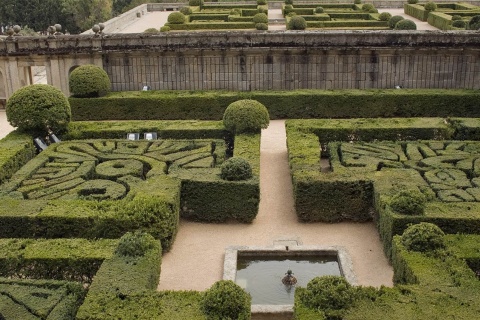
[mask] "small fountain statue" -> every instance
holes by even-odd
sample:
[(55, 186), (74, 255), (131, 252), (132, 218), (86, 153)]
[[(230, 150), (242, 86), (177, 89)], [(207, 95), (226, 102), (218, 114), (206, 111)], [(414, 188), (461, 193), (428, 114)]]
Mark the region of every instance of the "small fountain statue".
[(287, 286), (292, 286), (296, 284), (297, 282), (297, 280), (295, 276), (293, 276), (293, 274), (292, 270), (289, 269), (285, 275), (282, 280), (282, 283)]

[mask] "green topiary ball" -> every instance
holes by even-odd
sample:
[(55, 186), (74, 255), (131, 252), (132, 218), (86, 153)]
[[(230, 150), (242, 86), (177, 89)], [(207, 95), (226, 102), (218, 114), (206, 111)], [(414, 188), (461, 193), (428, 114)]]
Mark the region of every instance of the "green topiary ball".
[(388, 26), (392, 29), (394, 29), (396, 24), (400, 21), (405, 19), (404, 18), (404, 17), (398, 15), (391, 17), (388, 21)]
[(462, 16), (458, 15), (453, 15), (451, 19), (452, 21), (461, 20), (462, 20)]
[(269, 113), (265, 106), (258, 101), (245, 99), (247, 100), (241, 100), (231, 103), (225, 110), (223, 118), (223, 123), (227, 130), (235, 133), (258, 132), (262, 129), (267, 128), (269, 123)]
[(427, 11), (435, 11), (437, 7), (437, 5), (433, 2), (428, 2), (424, 5), (424, 9)]
[(192, 14), (192, 9), (188, 6), (184, 6), (186, 7), (183, 7), (178, 11), (184, 15), (188, 15)]
[(309, 282), (305, 291), (300, 297), (305, 306), (312, 309), (324, 311), (328, 319), (335, 315), (336, 316), (340, 316), (339, 311), (347, 309), (353, 302), (355, 298), (355, 290), (344, 277), (338, 276), (324, 276), (322, 277), (316, 277)]
[(293, 5), (293, 0), (285, 0), (285, 4), (289, 5)]
[(159, 33), (159, 30), (155, 28), (150, 28), (146, 29), (143, 33), (148, 33), (152, 34)]
[(408, 4), (417, 4), (419, 1), (420, 0), (408, 0)]
[(186, 20), (185, 15), (180, 12), (174, 12), (170, 14), (167, 19), (168, 23), (173, 24), (181, 24), (185, 23)]
[(287, 27), (288, 30), (305, 30), (307, 26), (306, 20), (303, 17), (295, 15), (289, 21)]
[(252, 176), (252, 170), (250, 164), (245, 159), (236, 157), (232, 157), (223, 163), (221, 169), (221, 177), (223, 180), (232, 181), (249, 180)]
[(382, 21), (387, 21), (393, 16), (388, 12), (382, 12), (379, 16), (379, 20)]
[(323, 13), (324, 13), (324, 8), (319, 6), (320, 7), (316, 7), (315, 12), (320, 14)]
[(257, 30), (268, 30), (268, 24), (266, 23), (259, 23), (255, 24), (256, 31)]
[(132, 256), (132, 257), (145, 255), (146, 252), (154, 248), (156, 244), (156, 240), (148, 233), (139, 231), (132, 232), (128, 232), (121, 237), (118, 244), (114, 254), (121, 256)]
[(191, 6), (199, 6), (203, 5), (204, 1), (202, 0), (189, 0), (188, 5)]
[(268, 16), (264, 13), (257, 13), (253, 18), (253, 22), (257, 24), (258, 23), (263, 23), (267, 24), (268, 22)]
[(361, 4), (361, 0), (354, 0), (354, 4)]
[(285, 5), (284, 9), (293, 9), (293, 6), (291, 5)]
[(207, 290), (205, 292), (201, 301), (201, 307), (203, 312), (207, 315), (207, 319), (231, 319), (246, 320), (251, 319), (251, 296), (231, 280), (220, 280), (215, 283)]
[(362, 7), (362, 11), (367, 12), (368, 12), (373, 9), (375, 9), (374, 5), (369, 3), (368, 4), (364, 4)]
[(257, 5), (266, 5), (267, 4), (267, 0), (257, 0)]
[(402, 236), (402, 244), (409, 250), (423, 252), (431, 251), (445, 247), (444, 238), (444, 233), (439, 227), (431, 223), (423, 222), (408, 227), (404, 232)]
[(472, 17), (468, 24), (468, 30), (480, 30), (480, 15), (479, 15)]
[(171, 30), (172, 29), (168, 26), (163, 26), (160, 28), (160, 32), (167, 32)]
[(106, 95), (110, 90), (111, 85), (110, 80), (106, 72), (101, 68), (97, 66), (93, 65), (82, 65), (73, 70), (70, 75), (69, 82), (70, 91), (72, 96), (81, 98), (100, 97)]
[(452, 22), (452, 26), (456, 28), (465, 28), (466, 26), (466, 22), (462, 20), (456, 20)]
[(64, 130), (70, 121), (71, 117), (71, 111), (69, 102), (66, 96), (58, 89), (50, 85), (40, 84), (36, 84), (27, 86), (15, 91), (6, 104), (6, 114), (8, 122), (14, 127), (16, 127), (21, 131), (27, 132), (33, 135), (46, 135), (49, 129), (55, 132)]
[(402, 190), (397, 193), (391, 198), (390, 203), (391, 208), (395, 211), (401, 214), (410, 215), (423, 215), (426, 205), (426, 197), (417, 189), (410, 189), (408, 190)]
[(416, 24), (412, 21), (408, 19), (404, 19), (396, 23), (394, 30), (416, 30), (417, 28)]

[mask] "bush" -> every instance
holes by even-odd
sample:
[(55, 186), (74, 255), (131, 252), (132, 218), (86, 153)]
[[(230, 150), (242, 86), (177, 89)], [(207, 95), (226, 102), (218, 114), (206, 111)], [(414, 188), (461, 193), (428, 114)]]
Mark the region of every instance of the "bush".
[(396, 23), (394, 30), (416, 30), (417, 28), (416, 24), (412, 21), (408, 19), (404, 19)]
[(268, 30), (268, 24), (266, 23), (257, 23), (255, 26), (256, 30)]
[(431, 223), (424, 222), (409, 226), (404, 232), (402, 236), (402, 244), (409, 250), (421, 252), (425, 252), (430, 251), (437, 249), (443, 248), (445, 246), (444, 241), (444, 233), (439, 227)]
[(316, 7), (315, 12), (318, 13), (324, 13), (324, 8), (319, 6), (320, 7)]
[(400, 21), (405, 19), (404, 18), (404, 17), (398, 15), (391, 17), (388, 21), (388, 26), (392, 29), (394, 29), (396, 24)]
[(251, 318), (251, 296), (231, 280), (220, 280), (215, 283), (207, 290), (205, 292), (201, 301), (201, 307), (203, 312), (207, 315), (207, 319), (232, 319), (245, 320)]
[(55, 132), (65, 129), (71, 118), (71, 111), (69, 102), (65, 95), (58, 89), (52, 86), (43, 84), (36, 84), (27, 86), (15, 91), (8, 101), (6, 107), (6, 114), (8, 122), (13, 126), (18, 128), (21, 131), (27, 132), (33, 135), (41, 134), (43, 135), (47, 133), (49, 128)]
[(427, 11), (432, 11), (432, 12), (436, 10), (437, 6), (434, 2), (428, 2), (424, 5), (424, 9)]
[(354, 4), (361, 4), (361, 0), (354, 0)]
[(230, 12), (230, 15), (241, 15), (241, 10), (237, 8), (236, 9), (232, 9)]
[(168, 23), (175, 24), (184, 24), (186, 19), (184, 14), (180, 12), (174, 12), (170, 14), (167, 19)]
[(418, 0), (408, 0), (408, 4), (417, 4), (418, 2)]
[(191, 6), (202, 6), (204, 2), (203, 0), (189, 0), (188, 5)]
[(453, 15), (451, 19), (452, 21), (461, 20), (462, 20), (462, 16), (458, 15)]
[(178, 11), (184, 15), (188, 15), (192, 14), (192, 9), (188, 6), (184, 6), (186, 7), (183, 7)]
[(388, 12), (382, 12), (379, 16), (379, 20), (382, 21), (387, 21), (393, 16)]
[(236, 157), (232, 157), (224, 162), (221, 169), (221, 177), (223, 180), (234, 181), (247, 180), (252, 177), (252, 170), (250, 164), (245, 159)]
[(480, 30), (480, 15), (479, 15), (472, 17), (470, 21), (469, 20), (468, 29), (471, 30)]
[(130, 257), (144, 256), (146, 252), (150, 250), (155, 248), (156, 240), (149, 234), (144, 232), (138, 231), (132, 232), (128, 232), (120, 238), (119, 243), (115, 251), (115, 254), (121, 256), (132, 256)]
[(462, 20), (455, 20), (452, 22), (452, 26), (456, 28), (465, 28), (466, 26), (466, 22)]
[(262, 13), (267, 14), (268, 12), (268, 8), (266, 7), (259, 7), (258, 9), (258, 13)]
[(370, 4), (364, 4), (362, 7), (362, 11), (367, 12), (368, 12), (373, 9), (375, 9), (374, 5), (369, 3)]
[(285, 7), (284, 8), (289, 10), (294, 8), (293, 7), (292, 5), (285, 5)]
[(285, 0), (285, 4), (288, 5), (293, 5), (293, 0)]
[(300, 298), (307, 308), (324, 311), (327, 318), (341, 318), (342, 311), (346, 310), (351, 305), (355, 299), (355, 289), (350, 285), (346, 279), (340, 276), (325, 276), (321, 277), (316, 277), (309, 282), (306, 289)]
[(106, 72), (101, 68), (97, 66), (93, 65), (82, 65), (72, 71), (70, 75), (69, 82), (70, 91), (72, 96), (80, 98), (89, 98), (100, 97), (106, 95), (110, 90), (111, 85), (110, 80)]
[(159, 30), (155, 28), (149, 28), (145, 30), (144, 33), (148, 33), (152, 34), (159, 33)]
[(172, 29), (168, 26), (163, 26), (160, 28), (160, 32), (167, 32), (171, 30)]
[(253, 22), (257, 24), (258, 23), (268, 23), (268, 18), (266, 14), (264, 13), (257, 13), (253, 18)]
[(378, 9), (374, 8), (373, 8), (369, 10), (368, 13), (378, 13)]
[(245, 99), (246, 100), (239, 100), (230, 104), (225, 110), (223, 118), (223, 122), (226, 129), (234, 133), (254, 132), (258, 132), (262, 129), (267, 128), (269, 123), (269, 113), (265, 106), (258, 101)]
[(266, 5), (267, 4), (267, 0), (257, 0), (257, 5)]
[(420, 215), (424, 214), (426, 203), (426, 197), (417, 189), (401, 190), (391, 198), (390, 205), (392, 209), (398, 213), (408, 215)]
[(289, 30), (305, 30), (307, 26), (306, 20), (303, 17), (299, 16), (293, 16), (288, 23), (287, 28)]

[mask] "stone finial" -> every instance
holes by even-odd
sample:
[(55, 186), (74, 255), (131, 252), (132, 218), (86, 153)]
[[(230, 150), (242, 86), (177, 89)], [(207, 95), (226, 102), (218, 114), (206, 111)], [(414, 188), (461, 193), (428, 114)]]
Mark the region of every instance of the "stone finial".
[(18, 36), (20, 35), (19, 32), (21, 31), (21, 27), (18, 25), (14, 25), (13, 28), (14, 34), (15, 32), (14, 36)]
[(104, 23), (100, 23), (98, 24), (100, 29), (100, 33), (103, 33), (103, 31), (105, 28), (105, 24)]
[(62, 35), (63, 33), (61, 32), (62, 28), (63, 27), (59, 24), (55, 24), (53, 27), (55, 28), (55, 35)]
[(92, 27), (92, 31), (96, 34), (94, 35), (98, 36), (100, 31), (100, 26), (97, 24), (96, 24)]
[(8, 28), (6, 32), (8, 36), (7, 35), (7, 39), (13, 39), (13, 37), (14, 33), (15, 33), (13, 28), (9, 27), (11, 28)]
[(55, 36), (54, 35), (56, 30), (54, 26), (49, 26), (47, 29), (48, 35), (49, 33), (48, 38), (55, 38)]

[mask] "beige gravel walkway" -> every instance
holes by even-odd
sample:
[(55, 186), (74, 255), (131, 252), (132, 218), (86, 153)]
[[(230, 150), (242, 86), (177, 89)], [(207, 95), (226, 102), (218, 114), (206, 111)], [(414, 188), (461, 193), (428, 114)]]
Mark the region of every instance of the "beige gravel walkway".
[(0, 109), (0, 139), (5, 137), (8, 133), (12, 131), (14, 128), (8, 123), (5, 110), (4, 109)]
[(179, 233), (171, 251), (163, 256), (161, 277), (158, 290), (204, 290), (222, 278), (225, 247), (236, 245), (254, 245), (261, 246), (272, 245), (274, 240), (285, 239), (300, 239), (304, 245), (335, 245), (344, 246), (352, 258), (353, 268), (359, 284), (375, 286), (385, 285), (392, 286), (393, 271), (383, 253), (378, 233), (373, 223), (348, 223), (328, 224), (318, 223), (306, 224), (297, 222), (294, 210), (292, 187), (289, 171), (286, 146), (284, 120), (271, 121), (270, 127), (262, 132), (261, 147), (261, 197), (259, 213), (253, 224), (205, 224), (185, 221), (181, 221)]

